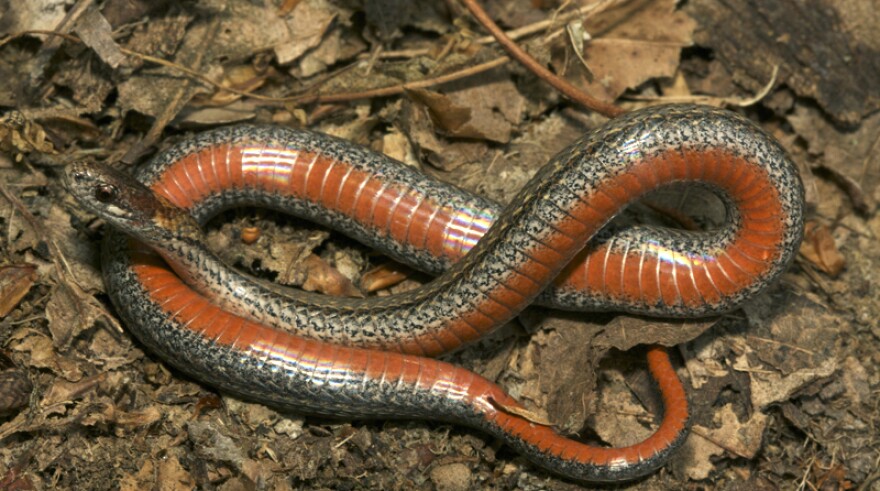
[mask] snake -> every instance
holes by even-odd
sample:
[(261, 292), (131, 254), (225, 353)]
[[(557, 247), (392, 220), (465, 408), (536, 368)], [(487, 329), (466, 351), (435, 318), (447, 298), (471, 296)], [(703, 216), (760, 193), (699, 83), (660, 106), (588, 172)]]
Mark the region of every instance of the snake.
[[(112, 225), (103, 242), (102, 268), (109, 295), (127, 326), (144, 345), (181, 371), (221, 390), (281, 408), (316, 415), (352, 418), (425, 418), (475, 427), (501, 440), (544, 469), (579, 481), (619, 481), (645, 476), (660, 467), (686, 437), (689, 415), (685, 392), (664, 349), (648, 348), (648, 367), (664, 401), (664, 416), (656, 432), (641, 442), (623, 449), (589, 445), (561, 436), (552, 427), (528, 418), (523, 407), (495, 384), (467, 370), (429, 357), (454, 350), (507, 322), (534, 301), (571, 310), (614, 310), (672, 317), (697, 317), (727, 312), (764, 289), (781, 275), (793, 258), (803, 234), (803, 187), (795, 166), (778, 143), (742, 115), (705, 106), (669, 105), (637, 110), (607, 122), (564, 149), (537, 172), (506, 208), (429, 178), (414, 169), (346, 141), (307, 131), (274, 126), (239, 125), (201, 133), (170, 147), (131, 175), (97, 164), (80, 162), (67, 167), (67, 187), (80, 203)], [(278, 288), (227, 268), (205, 245), (203, 223), (224, 209), (252, 205), (279, 209), (337, 229), (421, 270), (440, 274), (435, 280), (408, 292), (380, 298), (337, 298)], [(660, 187), (685, 184), (707, 188), (726, 206), (725, 225), (709, 231), (684, 231), (637, 225), (603, 236), (602, 228), (632, 202)]]

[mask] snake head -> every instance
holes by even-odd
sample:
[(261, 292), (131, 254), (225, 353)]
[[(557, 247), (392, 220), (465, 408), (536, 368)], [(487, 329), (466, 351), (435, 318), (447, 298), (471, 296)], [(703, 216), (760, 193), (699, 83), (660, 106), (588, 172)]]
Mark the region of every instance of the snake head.
[(70, 193), (85, 207), (115, 227), (148, 243), (153, 243), (182, 238), (198, 238), (201, 233), (198, 225), (187, 211), (174, 205), (131, 176), (106, 165), (82, 162), (76, 162), (67, 167), (65, 177), (66, 185)]

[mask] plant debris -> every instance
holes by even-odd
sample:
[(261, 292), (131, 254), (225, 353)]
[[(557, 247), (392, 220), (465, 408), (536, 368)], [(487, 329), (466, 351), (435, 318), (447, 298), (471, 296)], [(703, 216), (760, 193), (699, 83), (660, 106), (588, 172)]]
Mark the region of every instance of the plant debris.
[[(497, 382), (524, 405), (527, 417), (594, 444), (625, 445), (639, 441), (654, 430), (663, 408), (645, 368), (643, 344), (667, 345), (678, 359), (692, 410), (692, 435), (662, 470), (626, 488), (874, 489), (880, 481), (880, 217), (880, 111), (880, 18), (867, 2), (718, 0), (479, 1), (515, 44), (544, 68), (605, 105), (586, 111), (504, 50), (461, 1), (333, 0), (150, 2), (142, 0), (72, 1), (0, 2), (0, 107), (0, 489), (572, 489), (581, 485), (548, 474), (485, 434), (466, 428), (425, 421), (332, 421), (286, 413), (212, 390), (171, 369), (129, 335), (108, 302), (100, 272), (101, 224), (68, 197), (59, 178), (64, 165), (79, 160), (98, 160), (129, 168), (199, 129), (244, 122), (304, 127), (348, 139), (504, 205), (553, 154), (607, 119), (599, 113), (665, 102), (724, 104), (744, 114), (781, 142), (801, 168), (812, 213), (800, 256), (783, 279), (740, 309), (716, 319), (671, 321), (607, 313), (564, 313), (535, 306), (484, 339), (444, 358)], [(431, 279), (320, 226), (263, 210), (230, 210), (207, 225), (208, 244), (228, 263), (264, 280), (332, 295), (383, 296), (415, 288)], [(724, 208), (694, 191), (657, 192), (622, 216), (623, 221), (692, 228), (724, 218)]]

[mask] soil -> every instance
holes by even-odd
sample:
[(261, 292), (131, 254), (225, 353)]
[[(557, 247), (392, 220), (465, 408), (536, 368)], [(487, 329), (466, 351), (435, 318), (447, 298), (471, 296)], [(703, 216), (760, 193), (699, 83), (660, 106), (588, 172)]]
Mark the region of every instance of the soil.
[[(428, 174), (505, 204), (552, 155), (607, 119), (571, 102), (505, 54), (458, 2), (433, 0), (137, 1), (139, 0), (0, 2), (0, 108), (0, 490), (65, 489), (438, 489), (578, 489), (595, 487), (550, 475), (502, 444), (475, 430), (428, 421), (334, 421), (283, 412), (229, 395), (176, 372), (130, 336), (112, 308), (101, 277), (99, 248), (103, 225), (68, 196), (60, 178), (67, 164), (84, 158), (128, 169), (199, 130), (246, 121), (308, 128), (349, 139), (417, 167)], [(482, 341), (443, 358), (494, 380), (533, 411), (576, 439), (611, 446), (630, 445), (651, 433), (662, 411), (644, 365), (644, 343), (670, 346), (694, 408), (688, 441), (661, 470), (644, 479), (615, 486), (630, 489), (880, 489), (880, 162), (880, 15), (866, 3), (819, 0), (580, 0), (485, 0), (482, 6), (506, 30), (539, 62), (596, 97), (628, 110), (666, 102), (691, 102), (723, 106), (746, 115), (780, 141), (801, 169), (810, 213), (801, 253), (779, 283), (722, 318), (670, 321), (606, 313), (563, 313), (535, 306)], [(343, 295), (389, 295), (431, 281), (340, 234), (289, 216), (249, 209), (225, 212), (207, 226), (211, 246), (225, 261), (259, 277), (302, 288)], [(706, 213), (705, 196), (674, 191), (633, 206), (625, 219), (660, 224)]]

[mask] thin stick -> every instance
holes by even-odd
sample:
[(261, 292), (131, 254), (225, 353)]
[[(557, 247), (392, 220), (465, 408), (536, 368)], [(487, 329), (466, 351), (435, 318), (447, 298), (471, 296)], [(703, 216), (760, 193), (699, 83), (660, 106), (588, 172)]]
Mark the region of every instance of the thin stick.
[[(164, 59), (136, 52), (125, 48), (119, 47), (124, 54), (142, 59), (142, 60), (173, 69), (219, 90), (269, 103), (287, 103), (302, 104), (316, 102), (321, 103), (342, 102), (401, 94), (410, 89), (431, 87), (464, 78), (496, 68), (509, 62), (510, 58), (505, 56), (499, 57), (481, 64), (436, 77), (390, 86), (356, 92), (328, 94), (305, 94), (287, 97), (271, 97), (222, 85), (199, 73), (186, 67)], [(12, 40), (25, 35), (38, 34), (62, 37), (74, 42), (82, 42), (79, 38), (73, 35), (43, 30), (30, 30), (17, 33), (0, 41), (0, 47)]]
[(512, 57), (564, 95), (587, 108), (609, 117), (614, 117), (626, 112), (622, 108), (599, 100), (587, 94), (564, 79), (557, 76), (544, 67), (509, 38), (499, 26), (495, 23), (475, 0), (461, 0), (475, 18), (496, 38), (499, 43)]

